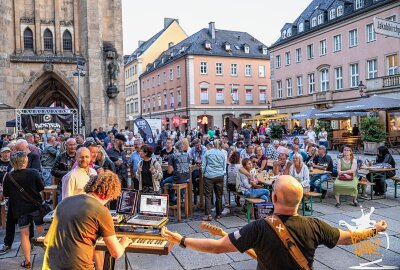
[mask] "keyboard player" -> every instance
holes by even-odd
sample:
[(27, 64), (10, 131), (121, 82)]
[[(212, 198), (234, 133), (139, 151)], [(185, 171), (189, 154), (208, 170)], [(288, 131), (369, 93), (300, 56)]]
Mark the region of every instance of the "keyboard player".
[(110, 200), (116, 199), (120, 195), (121, 189), (121, 185), (118, 176), (110, 171), (92, 177), (84, 188), (86, 194), (77, 195), (66, 198), (58, 205), (52, 222), (44, 241), (46, 248), (43, 265), (43, 269), (95, 269), (102, 269), (103, 265), (103, 251), (95, 251), (95, 244), (98, 237), (102, 237), (105, 244), (112, 257), (117, 258), (121, 257), (124, 253), (125, 249), (132, 241), (127, 237), (123, 237), (118, 240), (115, 234), (114, 225), (110, 212), (104, 205)]

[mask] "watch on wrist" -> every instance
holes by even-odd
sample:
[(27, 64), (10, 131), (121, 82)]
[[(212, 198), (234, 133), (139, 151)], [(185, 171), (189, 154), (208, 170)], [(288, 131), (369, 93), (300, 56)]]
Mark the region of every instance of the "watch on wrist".
[(186, 236), (183, 236), (180, 241), (179, 246), (183, 248), (186, 248), (185, 242)]

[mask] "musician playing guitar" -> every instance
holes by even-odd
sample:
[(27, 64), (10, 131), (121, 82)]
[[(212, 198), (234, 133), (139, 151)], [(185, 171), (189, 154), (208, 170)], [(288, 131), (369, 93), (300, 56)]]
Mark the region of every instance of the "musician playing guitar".
[[(300, 183), (293, 177), (286, 175), (282, 175), (275, 182), (273, 186), (272, 200), (274, 204), (274, 214), (266, 219), (257, 220), (232, 233), (217, 240), (211, 239), (199, 239), (182, 237), (180, 234), (169, 231), (165, 228), (162, 229), (162, 236), (172, 243), (195, 250), (210, 253), (244, 252), (250, 249), (254, 249), (258, 263), (257, 270), (292, 269), (312, 269), (314, 258), (316, 248), (321, 244), (331, 248), (337, 245), (348, 245), (352, 244), (352, 237), (358, 241), (364, 240), (386, 230), (387, 226), (386, 221), (381, 221), (375, 224), (375, 228), (350, 232), (335, 228), (316, 218), (299, 216), (298, 213), (298, 208), (303, 196), (303, 189)], [(279, 234), (286, 230), (294, 241), (290, 244), (288, 249), (284, 244)], [(297, 249), (301, 255), (298, 256), (292, 255), (293, 249)], [(302, 255), (303, 261), (300, 260)]]
[(86, 194), (83, 194), (69, 197), (61, 201), (56, 210), (52, 223), (46, 236), (44, 242), (46, 249), (44, 257), (43, 269), (94, 269), (93, 258), (96, 263), (96, 269), (102, 269), (102, 263), (101, 251), (96, 251), (96, 255), (94, 259), (96, 241), (99, 236), (103, 237), (104, 242), (112, 257), (119, 258), (124, 254), (125, 249), (132, 241), (126, 237), (122, 237), (119, 241), (116, 237), (112, 218), (109, 211), (104, 205), (110, 200), (116, 199), (121, 194), (121, 185), (118, 176), (110, 171), (107, 171), (91, 178), (84, 188)]

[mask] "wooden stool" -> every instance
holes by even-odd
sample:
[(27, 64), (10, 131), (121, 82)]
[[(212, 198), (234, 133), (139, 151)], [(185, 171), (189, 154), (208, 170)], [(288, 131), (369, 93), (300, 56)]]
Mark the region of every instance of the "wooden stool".
[(237, 195), (239, 196), (245, 198), (245, 199), (246, 205), (246, 212), (247, 222), (250, 223), (251, 215), (251, 208), (252, 208), (254, 204), (259, 203), (264, 203), (265, 201), (265, 200), (258, 198), (246, 198), (243, 196), (245, 195)]
[(52, 185), (44, 187), (43, 193), (50, 193), (52, 198), (53, 204), (53, 210), (55, 209), (58, 203), (58, 199), (57, 196), (58, 192), (58, 188), (57, 185)]
[(181, 190), (185, 190), (185, 195), (184, 206), (185, 216), (186, 220), (188, 218), (189, 206), (189, 192), (191, 192), (188, 188), (188, 183), (175, 184), (171, 184), (169, 183), (164, 185), (164, 194), (168, 194), (169, 189), (175, 190), (177, 194), (177, 204), (172, 206), (169, 206), (170, 209), (178, 211), (177, 212), (177, 216), (178, 222), (181, 222)]
[(395, 175), (397, 176), (394, 176), (391, 178), (394, 182), (394, 188), (395, 190), (394, 197), (397, 198), (397, 185), (399, 181), (400, 183), (400, 177), (399, 175)]
[(5, 229), (6, 225), (6, 204), (3, 200), (0, 205), (0, 220), (1, 228), (4, 229)]
[[(313, 214), (313, 197), (321, 197), (322, 195), (322, 193), (314, 192), (308, 191), (310, 192), (306, 192), (303, 194), (302, 205), (302, 210), (303, 216), (306, 216), (306, 212), (310, 212), (311, 217)], [(306, 211), (306, 205), (307, 201), (310, 205), (310, 211)]]
[[(366, 189), (369, 185), (370, 189), (370, 191), (371, 201), (373, 198), (373, 186), (377, 184), (372, 182), (366, 181), (360, 181), (359, 180), (358, 185)], [(360, 196), (358, 196), (358, 199), (362, 201), (365, 201), (365, 199)]]

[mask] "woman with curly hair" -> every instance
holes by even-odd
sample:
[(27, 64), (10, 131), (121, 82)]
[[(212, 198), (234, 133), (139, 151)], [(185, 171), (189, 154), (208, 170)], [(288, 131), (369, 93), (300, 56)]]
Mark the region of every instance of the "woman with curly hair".
[(106, 172), (92, 177), (83, 189), (87, 193), (68, 197), (61, 201), (55, 211), (53, 220), (48, 232), (44, 240), (46, 248), (44, 258), (43, 269), (93, 269), (94, 265), (93, 260), (95, 260), (96, 269), (102, 269), (102, 258), (103, 252), (99, 251), (95, 251), (95, 243), (98, 237), (103, 237), (104, 242), (113, 258), (119, 258), (124, 254), (125, 248), (132, 242), (128, 237), (122, 237), (119, 241), (116, 237), (112, 218), (110, 212), (104, 205), (110, 200), (116, 199), (121, 194), (121, 184), (117, 175), (107, 170)]

